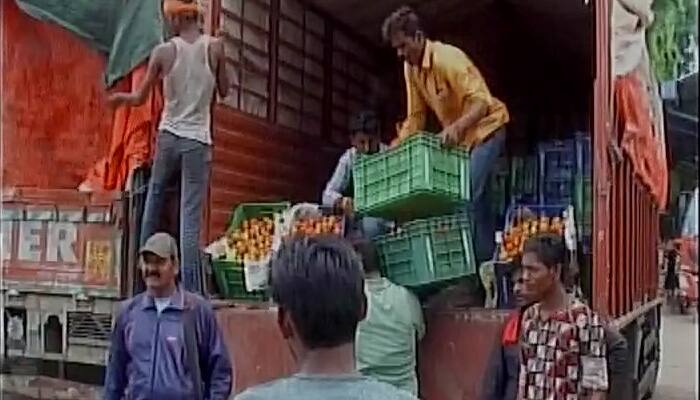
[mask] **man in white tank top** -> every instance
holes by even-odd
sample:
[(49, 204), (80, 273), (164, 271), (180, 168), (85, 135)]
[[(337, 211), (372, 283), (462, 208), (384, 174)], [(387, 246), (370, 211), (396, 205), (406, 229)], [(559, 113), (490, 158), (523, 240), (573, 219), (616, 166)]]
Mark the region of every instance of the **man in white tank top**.
[(123, 105), (132, 106), (142, 105), (154, 85), (162, 78), (165, 103), (160, 123), (140, 236), (142, 243), (159, 229), (164, 201), (165, 190), (175, 173), (181, 172), (180, 214), (180, 246), (184, 287), (191, 292), (201, 292), (199, 242), (204, 194), (208, 187), (212, 140), (211, 127), (211, 105), (216, 88), (221, 97), (226, 97), (229, 85), (225, 70), (224, 46), (221, 40), (201, 33), (198, 21), (200, 10), (192, 0), (164, 0), (163, 11), (174, 37), (152, 49), (146, 77), (139, 87), (131, 93), (117, 93), (110, 96), (109, 102), (115, 106)]

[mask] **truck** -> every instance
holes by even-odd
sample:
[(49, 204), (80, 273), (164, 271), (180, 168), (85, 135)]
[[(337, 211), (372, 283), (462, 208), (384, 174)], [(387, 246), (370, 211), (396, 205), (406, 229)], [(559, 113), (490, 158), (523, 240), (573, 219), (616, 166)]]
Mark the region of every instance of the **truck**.
[[(70, 33), (54, 25), (32, 19), (12, 0), (2, 2), (3, 52), (3, 174), (3, 356), (104, 366), (115, 305), (138, 290), (135, 255), (147, 172), (136, 174), (123, 189), (100, 195), (76, 192), (82, 174), (104, 153), (113, 113), (106, 107), (100, 78), (105, 60)], [(576, 1), (473, 1), (433, 0), (414, 4), (431, 37), (462, 47), (479, 67), (494, 94), (507, 104), (511, 115), (506, 158), (530, 152), (539, 140), (563, 139), (581, 131), (591, 139), (590, 188), (592, 209), (590, 250), (581, 256), (583, 286), (590, 304), (622, 332), (629, 345), (629, 398), (642, 399), (653, 394), (660, 361), (661, 300), (658, 295), (659, 204), (635, 171), (631, 158), (619, 151), (620, 131), (616, 128), (611, 48), (614, 34), (612, 12), (616, 0)], [(231, 95), (217, 101), (213, 111), (214, 156), (204, 219), (203, 245), (223, 235), (234, 205), (249, 201), (316, 201), (345, 143), (344, 126), (350, 114), (368, 106), (382, 111), (387, 133), (401, 119), (403, 92), (402, 70), (393, 53), (381, 44), (381, 20), (402, 3), (395, 0), (370, 3), (350, 0), (206, 0), (204, 29), (224, 37), (232, 82)], [(470, 307), (444, 306), (425, 309), (428, 332), (419, 349), (420, 398), (435, 400), (479, 398), (487, 361), (508, 311)], [(291, 373), (295, 368), (293, 359), (277, 328), (273, 304), (212, 300), (235, 367), (236, 391)]]

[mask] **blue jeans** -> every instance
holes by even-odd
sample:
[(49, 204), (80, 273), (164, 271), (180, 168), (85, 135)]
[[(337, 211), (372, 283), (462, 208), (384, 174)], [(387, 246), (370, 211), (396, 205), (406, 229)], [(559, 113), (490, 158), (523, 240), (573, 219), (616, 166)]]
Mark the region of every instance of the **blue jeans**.
[(475, 256), (479, 264), (492, 258), (495, 247), (495, 237), (496, 222), (491, 207), (488, 193), (490, 176), (493, 168), (505, 145), (506, 132), (504, 128), (500, 128), (485, 142), (478, 145), (471, 150), (470, 157), (471, 201), (468, 212), (472, 217), (472, 227)]
[(199, 245), (204, 195), (208, 189), (210, 166), (212, 154), (211, 146), (194, 140), (179, 137), (168, 132), (161, 131), (158, 135), (141, 230), (141, 246), (155, 232), (160, 223), (161, 211), (165, 202), (164, 194), (168, 183), (174, 174), (179, 171), (181, 175), (179, 230), (180, 268), (182, 280), (185, 288), (190, 292), (201, 293), (201, 268), (199, 250)]

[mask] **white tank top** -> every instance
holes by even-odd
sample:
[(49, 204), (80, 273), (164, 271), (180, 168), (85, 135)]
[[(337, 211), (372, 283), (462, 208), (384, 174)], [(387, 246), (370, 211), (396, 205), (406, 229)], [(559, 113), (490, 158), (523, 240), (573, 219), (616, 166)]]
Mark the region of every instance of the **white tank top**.
[(171, 69), (165, 76), (163, 80), (164, 99), (165, 103), (159, 129), (167, 131), (177, 136), (195, 140), (208, 144), (212, 144), (211, 131), (211, 104), (214, 93), (216, 81), (209, 64), (209, 46), (211, 37), (207, 35), (201, 35), (195, 42), (190, 43), (177, 36), (171, 40), (176, 48), (176, 57)]

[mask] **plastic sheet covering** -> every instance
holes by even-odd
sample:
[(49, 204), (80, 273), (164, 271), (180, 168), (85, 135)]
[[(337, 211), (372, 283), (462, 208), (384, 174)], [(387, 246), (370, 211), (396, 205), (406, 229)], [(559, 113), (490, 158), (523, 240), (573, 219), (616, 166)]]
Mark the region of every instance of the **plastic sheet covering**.
[(119, 79), (125, 76), (147, 58), (154, 46), (161, 41), (163, 30), (160, 1), (122, 0), (83, 0), (61, 1), (31, 0), (15, 0), (20, 9), (35, 18), (57, 24), (74, 33), (85, 40), (94, 48), (107, 55), (108, 59), (104, 78), (107, 85), (111, 86)]
[(617, 134), (622, 148), (631, 160), (634, 172), (649, 189), (660, 209), (664, 209), (667, 205), (668, 189), (668, 170), (665, 152), (665, 139), (662, 132), (657, 132), (654, 125), (650, 108), (650, 100), (647, 89), (639, 77), (639, 73), (635, 72), (616, 79), (614, 88), (616, 107)]
[(613, 47), (614, 51), (613, 64), (613, 70), (615, 75), (624, 75), (629, 73), (638, 67), (643, 58), (643, 53), (646, 48), (646, 39), (645, 35), (646, 25), (654, 17), (651, 8), (653, 0), (615, 0), (613, 3)]
[[(163, 105), (160, 88), (156, 87), (151, 91), (143, 105), (135, 107), (120, 107), (115, 110), (111, 133), (110, 146), (107, 156), (97, 162), (95, 166), (89, 171), (86, 179), (80, 187), (81, 191), (99, 191), (124, 190), (128, 179), (133, 170), (149, 161), (151, 154), (151, 146)], [(130, 74), (129, 79), (120, 83), (119, 91), (130, 91), (139, 84), (146, 74), (146, 65), (142, 64)]]

